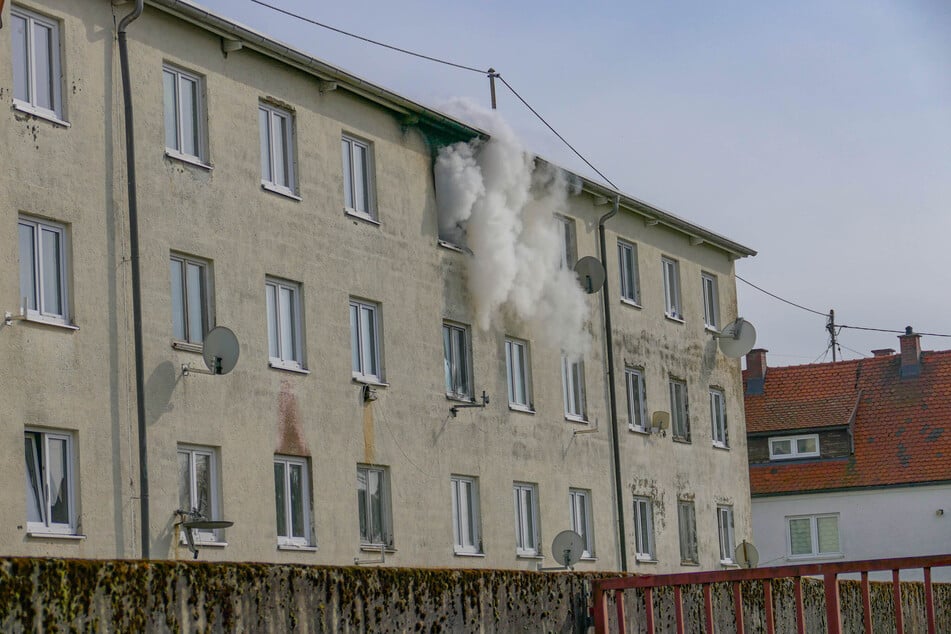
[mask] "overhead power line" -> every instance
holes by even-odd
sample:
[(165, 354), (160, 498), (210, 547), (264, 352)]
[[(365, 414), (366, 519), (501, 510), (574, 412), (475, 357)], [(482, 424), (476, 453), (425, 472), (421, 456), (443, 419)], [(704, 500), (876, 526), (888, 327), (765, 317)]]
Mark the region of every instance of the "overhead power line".
[(778, 300), (808, 312), (824, 317), (828, 317), (828, 313), (818, 311), (801, 305), (786, 299), (768, 291), (746, 280), (737, 274), (735, 277), (741, 281), (765, 294), (770, 296)]

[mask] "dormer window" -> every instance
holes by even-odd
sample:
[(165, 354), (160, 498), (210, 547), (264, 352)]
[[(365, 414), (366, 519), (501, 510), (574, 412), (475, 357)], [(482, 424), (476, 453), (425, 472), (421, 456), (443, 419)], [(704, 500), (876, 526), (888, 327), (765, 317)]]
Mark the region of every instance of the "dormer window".
[(810, 434), (806, 435), (774, 437), (769, 438), (769, 450), (770, 460), (782, 460), (813, 457), (819, 457), (819, 438), (817, 434)]

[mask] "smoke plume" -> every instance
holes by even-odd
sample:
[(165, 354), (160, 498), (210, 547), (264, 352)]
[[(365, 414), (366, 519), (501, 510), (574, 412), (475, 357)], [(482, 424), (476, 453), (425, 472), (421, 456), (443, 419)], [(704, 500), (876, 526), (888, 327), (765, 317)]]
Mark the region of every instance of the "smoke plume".
[(589, 317), (587, 302), (573, 272), (561, 266), (563, 238), (555, 213), (565, 213), (570, 186), (569, 175), (548, 163), (538, 162), (523, 149), (511, 128), (495, 113), (486, 111), (467, 101), (455, 100), (444, 110), (490, 133), (492, 138), (450, 145), (440, 150), (434, 168), (441, 238), (471, 250), (468, 265), (469, 290), (474, 306), (476, 322), (481, 329), (488, 329), (494, 320), (507, 313), (541, 330), (551, 342), (556, 342), (571, 358), (579, 358), (589, 349), (590, 341), (586, 326)]

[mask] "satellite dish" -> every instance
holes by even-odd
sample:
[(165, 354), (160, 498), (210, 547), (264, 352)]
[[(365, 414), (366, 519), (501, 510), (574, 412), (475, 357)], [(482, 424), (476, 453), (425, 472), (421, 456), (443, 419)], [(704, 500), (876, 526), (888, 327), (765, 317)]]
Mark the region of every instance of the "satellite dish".
[(183, 522), (182, 527), (186, 529), (202, 529), (206, 530), (226, 528), (231, 527), (234, 523), (233, 521), (221, 520), (196, 519)]
[(651, 417), (651, 427), (660, 431), (665, 431), (669, 428), (671, 417), (669, 412), (663, 411), (654, 411)]
[(208, 369), (212, 374), (221, 375), (227, 374), (233, 370), (237, 363), (239, 356), (239, 343), (233, 332), (228, 327), (218, 326), (210, 331), (205, 338), (203, 346), (203, 359)]
[(604, 283), (606, 278), (605, 270), (600, 261), (596, 258), (592, 256), (585, 256), (578, 260), (574, 268), (576, 274), (580, 285), (586, 294), (592, 294), (600, 290)]
[(740, 358), (749, 352), (755, 344), (756, 338), (756, 331), (752, 324), (741, 317), (724, 327), (718, 335), (716, 336), (719, 342), (719, 346), (722, 353), (729, 358)]
[(577, 532), (570, 530), (564, 530), (556, 535), (552, 543), (552, 553), (554, 558), (558, 563), (567, 568), (571, 568), (581, 558), (585, 546), (584, 539)]
[(734, 562), (740, 566), (746, 568), (752, 568), (756, 567), (759, 561), (759, 555), (755, 546), (750, 542), (744, 540), (736, 547), (734, 555)]

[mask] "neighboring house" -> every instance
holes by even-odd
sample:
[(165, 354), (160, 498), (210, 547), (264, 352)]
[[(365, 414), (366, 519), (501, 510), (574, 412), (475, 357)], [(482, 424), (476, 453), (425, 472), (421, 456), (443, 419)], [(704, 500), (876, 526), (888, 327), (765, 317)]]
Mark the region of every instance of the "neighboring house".
[[(618, 570), (624, 544), (632, 571), (663, 572), (730, 563), (734, 543), (751, 535), (740, 363), (718, 354), (712, 333), (737, 316), (734, 261), (754, 251), (630, 196), (620, 195), (620, 212), (605, 223), (619, 445), (612, 445), (601, 292), (585, 296), (592, 344), (584, 360), (563, 357), (558, 337), (508, 315), (480, 328), (466, 281), (471, 252), (440, 235), (442, 209), (434, 182), (434, 163), (441, 148), (486, 137), (486, 133), (349, 74), (183, 0), (151, 0), (128, 29), (141, 255), (130, 262), (124, 107), (115, 26), (134, 5), (107, 0), (6, 1), (0, 16), (0, 142), (5, 160), (0, 182), (0, 316), (0, 426), (0, 555), (114, 558), (119, 557), (188, 558), (174, 511), (195, 509), (208, 519), (234, 521), (233, 526), (195, 529), (204, 559), (341, 565), (385, 555), (391, 565), (520, 568), (555, 565), (548, 548), (557, 532), (573, 527), (586, 541), (581, 569)], [(558, 216), (562, 268), (599, 251), (598, 220), (614, 208), (615, 191), (572, 175), (576, 185)], [(227, 376), (184, 375), (182, 367), (203, 368), (204, 337), (216, 325), (231, 328), (241, 344), (238, 366)], [(131, 281), (134, 264), (141, 272), (145, 435), (138, 435)], [(663, 433), (650, 422), (654, 411), (670, 411), (673, 428)], [(147, 455), (148, 499), (140, 498), (140, 449)]]
[[(873, 351), (874, 357), (841, 362), (767, 368), (765, 349), (750, 351), (744, 377), (754, 536), (762, 565), (833, 560), (853, 560), (951, 553), (951, 351), (920, 351), (920, 337), (909, 328), (900, 338), (900, 354), (891, 349)], [(951, 580), (951, 570), (935, 569), (935, 579)]]

